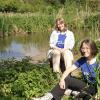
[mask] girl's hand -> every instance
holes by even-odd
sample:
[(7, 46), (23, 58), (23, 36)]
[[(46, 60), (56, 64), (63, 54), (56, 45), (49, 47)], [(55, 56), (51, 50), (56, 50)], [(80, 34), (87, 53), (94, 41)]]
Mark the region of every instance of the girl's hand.
[(63, 80), (62, 79), (59, 83), (61, 89), (65, 89), (65, 81)]

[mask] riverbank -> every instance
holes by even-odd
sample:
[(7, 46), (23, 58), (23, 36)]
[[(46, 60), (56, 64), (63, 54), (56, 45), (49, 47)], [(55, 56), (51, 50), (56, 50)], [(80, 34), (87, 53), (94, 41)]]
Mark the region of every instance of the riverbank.
[(35, 56), (31, 57), (32, 58), (30, 62), (34, 64), (39, 64), (37, 63), (43, 62), (47, 60), (47, 53), (45, 52), (41, 52)]

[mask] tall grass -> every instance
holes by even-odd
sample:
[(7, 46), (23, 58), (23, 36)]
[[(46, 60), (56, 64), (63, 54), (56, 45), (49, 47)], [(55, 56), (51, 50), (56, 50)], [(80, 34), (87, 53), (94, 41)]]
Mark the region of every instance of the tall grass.
[[(46, 1), (44, 4), (44, 1), (37, 6), (41, 5), (40, 9), (43, 5), (43, 9), (38, 11), (37, 13), (37, 11), (33, 13), (23, 13), (25, 14), (18, 13), (14, 13), (6, 14), (8, 13), (2, 14), (0, 14), (0, 36), (4, 36), (14, 34), (24, 34), (29, 33), (27, 34), (34, 33), (42, 33), (38, 35), (40, 36), (44, 36), (47, 38), (49, 37), (49, 33), (51, 33), (51, 30), (54, 25), (54, 20), (58, 17), (63, 17), (68, 24), (68, 28), (74, 32), (75, 34), (76, 40), (80, 40), (82, 37), (86, 37), (87, 36), (94, 39), (100, 38), (100, 24), (99, 26), (100, 20), (100, 14), (98, 8), (99, 10), (98, 2), (99, 4), (98, 0), (90, 1), (92, 0), (83, 0), (85, 1), (79, 0), (65, 0), (65, 1), (64, 5), (56, 5), (56, 4), (51, 2), (52, 5), (49, 4), (46, 8), (45, 10), (44, 7), (46, 5)], [(56, 6), (55, 8), (55, 4)], [(96, 8), (93, 8), (94, 7)]]
[(54, 16), (52, 15), (40, 14), (42, 13), (38, 14), (38, 12), (35, 16), (35, 14), (14, 14), (10, 13), (12, 14), (1, 14), (0, 17), (0, 27), (1, 25), (0, 30), (0, 34), (3, 35), (2, 33), (6, 34), (6, 33), (10, 34), (14, 33), (17, 34), (15, 33), (20, 33), (24, 34), (21, 32), (29, 33), (27, 34), (32, 33), (45, 33), (43, 34), (47, 33), (47, 31), (52, 27), (53, 19), (54, 21)]
[[(9, 13), (11, 14), (0, 14), (0, 36), (5, 36), (13, 34), (21, 34), (26, 33), (24, 34), (29, 33), (27, 34), (34, 33), (43, 33), (38, 35), (43, 35), (44, 33), (46, 37), (49, 37), (48, 33), (51, 33), (51, 30), (54, 25), (54, 21), (56, 17), (60, 16), (62, 16), (60, 14), (56, 15), (55, 14), (49, 15), (38, 13), (34, 14), (30, 13), (24, 14), (15, 14)], [(77, 15), (74, 15), (70, 17), (71, 13), (67, 14), (62, 10), (61, 10), (58, 12), (65, 14), (63, 15), (62, 15), (65, 19), (68, 24), (69, 30), (70, 28), (73, 32), (74, 30), (76, 34), (75, 35), (77, 39), (79, 35), (79, 34), (83, 36), (84, 34), (92, 38), (97, 39), (100, 35), (99, 31), (100, 27), (99, 22), (100, 24), (99, 16), (100, 16), (99, 14), (95, 15), (91, 15), (88, 17), (87, 17), (83, 14), (81, 13), (85, 13), (83, 11), (79, 12), (78, 13), (78, 9), (76, 9), (76, 11)]]

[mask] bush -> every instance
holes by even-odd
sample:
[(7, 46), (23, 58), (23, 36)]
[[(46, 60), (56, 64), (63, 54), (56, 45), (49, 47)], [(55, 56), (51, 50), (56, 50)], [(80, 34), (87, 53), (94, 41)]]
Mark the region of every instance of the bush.
[(57, 81), (57, 78), (55, 74), (53, 74), (49, 66), (47, 65), (49, 64), (39, 64), (35, 65), (28, 62), (30, 61), (26, 58), (21, 61), (16, 61), (15, 59), (9, 60), (4, 61), (6, 60), (4, 60), (0, 62), (0, 95), (5, 96), (18, 96), (28, 98), (32, 96), (40, 96), (47, 92), (48, 91), (52, 90), (51, 89)]

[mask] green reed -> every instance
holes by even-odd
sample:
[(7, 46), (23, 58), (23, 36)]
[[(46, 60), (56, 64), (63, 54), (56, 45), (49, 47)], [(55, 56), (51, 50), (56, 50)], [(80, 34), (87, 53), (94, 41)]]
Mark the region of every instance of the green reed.
[(36, 14), (2, 14), (0, 17), (0, 27), (1, 25), (0, 30), (0, 34), (2, 33), (6, 34), (7, 33), (11, 34), (9, 33), (13, 34), (13, 32), (19, 33), (22, 32), (20, 33), (24, 32), (29, 34), (32, 33), (44, 33), (44, 35), (46, 31), (47, 32), (52, 26), (51, 27), (54, 17), (53, 15), (49, 15), (41, 14), (42, 13), (38, 14), (34, 15)]

